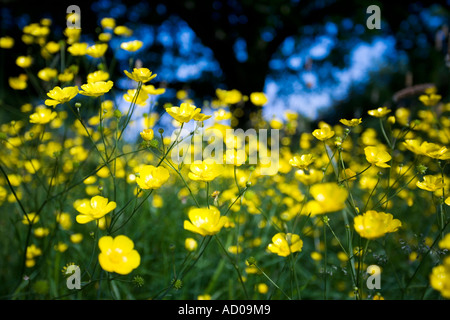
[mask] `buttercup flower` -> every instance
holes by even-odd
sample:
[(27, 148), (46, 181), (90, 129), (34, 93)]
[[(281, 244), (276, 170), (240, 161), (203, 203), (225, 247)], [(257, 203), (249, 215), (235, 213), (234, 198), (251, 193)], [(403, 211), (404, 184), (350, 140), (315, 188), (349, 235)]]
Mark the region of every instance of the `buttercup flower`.
[(86, 49), (86, 54), (90, 56), (95, 58), (99, 58), (103, 56), (108, 48), (108, 45), (106, 44), (96, 44), (91, 46)]
[(13, 38), (9, 36), (4, 36), (6, 37), (0, 37), (0, 48), (5, 49), (9, 49), (13, 47), (14, 45), (14, 40)]
[(56, 69), (50, 68), (44, 68), (39, 71), (37, 75), (41, 80), (45, 81), (49, 81), (53, 79), (57, 76), (58, 72)]
[(123, 95), (124, 100), (131, 103), (133, 102), (138, 105), (141, 106), (145, 106), (147, 101), (149, 97), (147, 93), (145, 91), (141, 90), (140, 89), (139, 93), (137, 97), (135, 97), (137, 90), (138, 89), (129, 89), (126, 94)]
[(116, 204), (114, 201), (110, 201), (108, 199), (101, 196), (95, 196), (90, 199), (86, 199), (79, 201), (74, 204), (75, 208), (80, 214), (76, 216), (76, 221), (81, 224), (85, 224), (91, 221), (99, 219), (103, 217), (108, 213), (116, 208)]
[(88, 46), (88, 43), (83, 43), (75, 42), (77, 43), (73, 43), (69, 48), (68, 46), (67, 50), (71, 55), (76, 56), (81, 56), (86, 55)]
[(151, 80), (157, 76), (156, 74), (152, 74), (152, 70), (151, 72), (148, 68), (134, 68), (132, 73), (131, 73), (124, 69), (124, 73), (131, 79), (137, 82), (140, 82), (145, 83)]
[(16, 59), (16, 63), (19, 67), (23, 68), (27, 68), (31, 65), (33, 61), (32, 57), (28, 56), (20, 56)]
[(195, 181), (203, 181), (208, 182), (213, 180), (223, 173), (223, 166), (219, 164), (216, 164), (213, 160), (208, 159), (201, 161), (200, 160), (194, 161), (190, 166), (189, 178)]
[(41, 124), (45, 124), (53, 120), (57, 115), (57, 113), (52, 111), (52, 110), (45, 108), (37, 108), (36, 112), (30, 115), (29, 120), (30, 118), (30, 123)]
[(313, 163), (314, 162), (314, 158), (312, 154), (304, 154), (300, 156), (295, 156), (291, 159), (289, 160), (289, 164), (296, 168), (303, 170), (307, 170), (309, 165)]
[(266, 104), (268, 100), (266, 96), (263, 92), (254, 92), (250, 94), (250, 100), (254, 105), (258, 106), (262, 106)]
[(106, 81), (109, 79), (109, 73), (105, 71), (101, 70), (97, 70), (97, 71), (90, 73), (87, 76), (87, 82), (89, 83), (93, 82)]
[(114, 28), (116, 24), (115, 19), (110, 17), (106, 17), (101, 19), (100, 23), (102, 27), (102, 28), (107, 29), (114, 29)]
[(64, 103), (69, 101), (75, 97), (78, 93), (79, 91), (77, 86), (61, 88), (58, 86), (51, 90), (46, 95), (52, 99), (46, 99), (44, 103), (48, 106), (52, 106), (55, 107), (56, 105)]
[(418, 188), (428, 191), (434, 192), (443, 188), (445, 185), (442, 178), (430, 175), (427, 175), (423, 177), (423, 181), (418, 181), (416, 184)]
[(289, 256), (292, 253), (301, 251), (303, 246), (303, 242), (297, 234), (287, 233), (278, 233), (272, 237), (272, 242), (266, 248), (271, 252), (283, 257)]
[(98, 257), (101, 268), (108, 272), (114, 272), (123, 275), (129, 274), (140, 265), (140, 255), (134, 248), (134, 244), (132, 240), (123, 235), (119, 235), (114, 238), (110, 236), (104, 236), (99, 240), (98, 245), (101, 252)]
[(138, 40), (132, 40), (134, 41), (122, 42), (120, 46), (120, 47), (125, 50), (130, 52), (134, 52), (138, 50), (142, 47), (143, 43), (142, 41)]
[(371, 110), (368, 111), (368, 114), (374, 117), (381, 118), (385, 116), (386, 115), (392, 111), (386, 107), (379, 107), (379, 108)]
[(435, 105), (441, 100), (442, 96), (437, 94), (432, 93), (428, 95), (423, 95), (419, 96), (419, 100), (426, 106), (431, 107)]
[(139, 176), (136, 177), (136, 181), (141, 189), (158, 189), (168, 180), (170, 176), (169, 172), (166, 168), (162, 167), (157, 167), (150, 165), (144, 165), (139, 171)]
[(319, 129), (314, 130), (312, 133), (312, 135), (316, 138), (321, 141), (324, 141), (334, 136), (335, 132), (331, 130), (331, 128), (327, 125)]
[(152, 140), (154, 136), (154, 132), (153, 129), (144, 129), (144, 130), (140, 132), (140, 136), (141, 136), (143, 140), (148, 141)]
[(27, 88), (27, 80), (28, 78), (26, 74), (22, 74), (17, 77), (10, 77), (8, 78), (8, 82), (11, 88), (15, 90), (23, 90)]
[(430, 284), (434, 289), (439, 291), (444, 298), (450, 299), (450, 257), (448, 256), (443, 259), (443, 264), (437, 266), (432, 269), (432, 273), (430, 275)]
[(310, 189), (310, 193), (314, 199), (307, 202), (304, 213), (307, 215), (310, 214), (313, 216), (318, 214), (322, 214), (339, 211), (345, 208), (345, 202), (348, 196), (348, 192), (346, 188), (340, 187), (336, 182), (328, 182), (326, 183), (320, 183), (313, 185)]
[(182, 123), (186, 123), (192, 120), (193, 119), (198, 121), (202, 121), (205, 120), (211, 116), (206, 116), (200, 113), (201, 109), (189, 103), (185, 102), (180, 105), (180, 107), (170, 107), (166, 108), (166, 112), (170, 115), (176, 120)]
[(186, 220), (184, 222), (184, 229), (204, 236), (217, 234), (222, 228), (228, 220), (227, 217), (220, 215), (220, 211), (214, 206), (210, 206), (210, 208), (191, 208), (188, 213), (188, 216), (190, 221)]
[(340, 120), (341, 123), (348, 127), (354, 127), (358, 125), (362, 122), (362, 119), (360, 118), (358, 119), (353, 119), (349, 120), (343, 119)]
[(106, 82), (104, 81), (92, 82), (85, 84), (84, 83), (81, 87), (82, 91), (80, 91), (80, 94), (88, 96), (98, 97), (110, 91), (114, 83), (110, 80)]
[(396, 232), (402, 225), (400, 220), (393, 218), (392, 214), (383, 212), (378, 212), (374, 210), (370, 210), (361, 215), (359, 215), (354, 218), (354, 227), (356, 232), (362, 237), (368, 239), (375, 239), (383, 236), (388, 233)]
[(156, 89), (153, 85), (143, 85), (142, 87), (142, 91), (143, 90), (150, 95), (160, 95), (165, 93), (166, 89), (164, 88), (160, 88)]
[(364, 150), (367, 161), (373, 165), (374, 165), (381, 168), (387, 168), (391, 166), (385, 163), (389, 161), (390, 161), (391, 157), (388, 152), (385, 151), (378, 147), (374, 146), (369, 146), (364, 149)]

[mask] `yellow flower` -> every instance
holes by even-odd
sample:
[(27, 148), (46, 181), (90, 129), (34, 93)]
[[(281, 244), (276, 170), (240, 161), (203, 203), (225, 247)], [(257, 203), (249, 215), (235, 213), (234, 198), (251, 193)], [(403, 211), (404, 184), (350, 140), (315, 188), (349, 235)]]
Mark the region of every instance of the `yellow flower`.
[(137, 82), (140, 82), (145, 83), (151, 80), (157, 76), (156, 74), (152, 74), (152, 70), (151, 72), (148, 68), (134, 68), (132, 73), (131, 73), (124, 69), (124, 73), (131, 79)]
[(242, 100), (242, 96), (241, 92), (235, 89), (229, 90), (229, 91), (221, 89), (216, 89), (216, 94), (219, 99), (225, 104), (235, 104), (241, 101)]
[(200, 160), (194, 161), (190, 166), (190, 171), (188, 174), (189, 178), (195, 181), (203, 181), (208, 182), (213, 180), (223, 173), (223, 166), (214, 162), (212, 159), (207, 159), (202, 161)]
[(191, 238), (186, 238), (185, 241), (185, 246), (186, 250), (191, 251), (195, 251), (197, 249), (198, 245), (197, 241), (195, 239)]
[(439, 241), (438, 246), (439, 244), (439, 248), (444, 249), (450, 250), (450, 233), (449, 233), (445, 235), (443, 239)]
[(369, 146), (364, 149), (364, 150), (367, 161), (373, 165), (374, 165), (381, 168), (387, 168), (391, 166), (385, 163), (389, 161), (390, 161), (391, 157), (388, 152), (385, 151), (378, 147), (374, 146)]
[(245, 163), (245, 162), (247, 158), (245, 150), (227, 149), (224, 158), (225, 163), (228, 164), (232, 164), (236, 166), (240, 166)]
[(52, 41), (50, 41), (45, 45), (44, 50), (48, 53), (52, 54), (57, 53), (60, 49), (60, 44), (56, 42)]
[(80, 43), (76, 42), (78, 43), (73, 43), (69, 48), (68, 46), (67, 51), (72, 54), (70, 55), (77, 56), (81, 56), (86, 55), (88, 46), (88, 43)]
[(110, 91), (114, 83), (110, 80), (106, 82), (105, 81), (89, 82), (91, 83), (83, 84), (81, 87), (82, 91), (80, 91), (80, 94), (88, 96), (97, 97), (98, 97)]
[(379, 107), (379, 108), (371, 110), (368, 111), (368, 114), (374, 117), (381, 118), (385, 116), (386, 115), (392, 111), (386, 107)]
[(121, 36), (131, 36), (133, 33), (133, 31), (129, 28), (125, 26), (116, 26), (114, 29), (114, 34)]
[(210, 117), (200, 113), (201, 109), (189, 103), (185, 102), (180, 105), (180, 107), (170, 107), (166, 108), (166, 112), (170, 115), (176, 120), (182, 123), (186, 123), (192, 120), (193, 119), (198, 121), (202, 121), (205, 120)]
[(0, 48), (5, 49), (9, 49), (13, 47), (14, 45), (14, 39), (12, 37), (8, 36), (3, 36), (5, 37), (0, 37)]
[(17, 67), (18, 66), (22, 68), (27, 68), (32, 64), (33, 60), (31, 56), (19, 56), (16, 60)]
[(297, 234), (287, 233), (278, 233), (272, 237), (272, 242), (266, 247), (269, 251), (283, 257), (289, 256), (292, 253), (301, 251), (303, 246), (303, 242)]
[(125, 50), (130, 52), (134, 52), (138, 50), (142, 47), (143, 43), (142, 41), (138, 40), (132, 40), (134, 41), (122, 42), (120, 45), (121, 48)]
[(140, 265), (140, 256), (136, 249), (135, 251), (133, 241), (126, 236), (122, 235), (119, 235), (114, 238), (110, 236), (104, 236), (99, 240), (98, 245), (101, 252), (98, 257), (101, 268), (108, 272), (114, 272), (123, 275), (129, 274)]
[(153, 85), (143, 85), (142, 88), (144, 91), (151, 95), (160, 95), (165, 93), (166, 89), (164, 88), (160, 88), (156, 89)]
[(334, 136), (335, 132), (331, 130), (331, 128), (327, 125), (321, 128), (317, 129), (312, 132), (312, 135), (317, 139), (321, 141), (324, 141)]
[(424, 141), (420, 146), (420, 150), (423, 155), (436, 159), (441, 160), (449, 160), (450, 158), (450, 149), (444, 146), (441, 146), (437, 144)]
[(141, 106), (145, 106), (149, 96), (148, 95), (145, 91), (141, 90), (140, 89), (139, 93), (137, 97), (135, 97), (137, 90), (138, 89), (129, 89), (126, 94), (123, 95), (124, 100), (131, 103), (133, 102), (138, 105)]
[(140, 132), (140, 136), (141, 136), (143, 140), (148, 141), (152, 140), (154, 137), (154, 133), (153, 129), (144, 129), (144, 130)]
[(15, 90), (23, 90), (27, 88), (27, 80), (28, 78), (26, 74), (22, 74), (17, 77), (10, 77), (8, 78), (8, 82), (11, 88)]
[(108, 17), (106, 17), (101, 19), (100, 23), (102, 27), (102, 28), (107, 29), (113, 29), (115, 27), (116, 23), (114, 18)]
[(77, 86), (61, 88), (58, 86), (51, 90), (46, 95), (52, 99), (46, 99), (45, 101), (45, 105), (50, 106), (55, 106), (69, 101), (75, 97), (78, 93), (79, 91)]
[(362, 121), (362, 119), (360, 118), (358, 119), (350, 119), (352, 120), (341, 119), (340, 122), (346, 126), (351, 127), (353, 127), (359, 125)]
[(87, 76), (87, 83), (103, 81), (105, 81), (109, 79), (109, 73), (105, 71), (101, 70), (97, 70), (97, 71), (90, 73)]
[(442, 178), (433, 176), (431, 175), (426, 175), (423, 177), (423, 181), (418, 181), (416, 184), (418, 188), (428, 191), (434, 192), (443, 188), (446, 184), (444, 183)]
[(346, 188), (340, 187), (336, 182), (328, 182), (316, 184), (310, 187), (310, 193), (314, 199), (307, 202), (305, 210), (306, 215), (310, 214), (313, 216), (318, 214), (322, 214), (339, 211), (345, 208), (345, 202), (348, 196), (348, 192)]
[(45, 108), (37, 108), (36, 112), (30, 115), (30, 123), (41, 124), (45, 124), (53, 120), (57, 115), (57, 113), (52, 111), (52, 110)]
[(428, 95), (423, 95), (419, 96), (419, 100), (426, 106), (431, 107), (435, 105), (441, 100), (442, 96), (437, 94), (432, 93)]
[(209, 208), (191, 208), (188, 213), (190, 221), (186, 220), (184, 222), (184, 229), (204, 236), (217, 234), (222, 228), (228, 220), (227, 217), (220, 215), (220, 211), (216, 207), (212, 206)]
[(40, 70), (37, 75), (41, 80), (45, 81), (49, 81), (57, 77), (58, 72), (56, 69), (50, 68), (45, 68), (41, 70)]
[(90, 199), (85, 199), (75, 203), (75, 208), (80, 214), (76, 216), (76, 221), (81, 224), (85, 224), (91, 221), (99, 219), (103, 217), (108, 213), (116, 208), (116, 203), (113, 201), (109, 202), (107, 198), (100, 196), (95, 196)]
[(402, 226), (401, 221), (397, 219), (393, 219), (392, 214), (383, 212), (378, 212), (374, 210), (370, 210), (361, 215), (359, 215), (354, 218), (354, 227), (356, 232), (362, 237), (368, 239), (375, 239), (383, 236), (387, 233), (395, 232)]
[(266, 104), (267, 103), (267, 99), (266, 95), (262, 92), (254, 92), (250, 94), (250, 99), (253, 104), (257, 106), (262, 106)]
[(69, 69), (67, 69), (63, 71), (65, 72), (59, 74), (58, 76), (58, 80), (61, 82), (68, 82), (74, 79), (74, 73)]
[(94, 58), (99, 58), (103, 56), (108, 48), (108, 45), (103, 43), (101, 44), (97, 44), (90, 46), (86, 49), (86, 54)]
[(37, 223), (39, 220), (39, 215), (35, 215), (37, 214), (33, 212), (32, 213), (28, 213), (25, 217), (25, 214), (22, 220), (22, 223), (26, 225), (33, 224)]
[(444, 298), (450, 299), (450, 257), (448, 256), (443, 259), (443, 264), (437, 266), (433, 268), (430, 277), (430, 284), (434, 289), (439, 291)]
[(313, 163), (314, 162), (314, 158), (312, 154), (304, 154), (300, 156), (295, 156), (291, 159), (289, 160), (289, 164), (296, 168), (303, 170), (307, 170), (309, 165)]
[(170, 176), (169, 172), (166, 168), (162, 167), (157, 167), (150, 165), (145, 165), (138, 171), (139, 175), (135, 178), (137, 183), (141, 189), (158, 189), (168, 180)]

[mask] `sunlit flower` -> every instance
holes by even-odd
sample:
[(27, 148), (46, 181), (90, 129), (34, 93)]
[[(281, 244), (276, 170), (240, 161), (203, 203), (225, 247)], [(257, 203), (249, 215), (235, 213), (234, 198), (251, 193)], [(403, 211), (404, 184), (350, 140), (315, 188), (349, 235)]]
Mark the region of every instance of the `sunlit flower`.
[(80, 94), (88, 96), (97, 97), (101, 96), (110, 91), (114, 83), (110, 80), (106, 82), (104, 81), (92, 82), (85, 84), (84, 83), (81, 87), (82, 91), (79, 92)]
[(150, 165), (145, 165), (138, 171), (139, 175), (135, 178), (137, 183), (141, 189), (157, 189), (161, 187), (168, 180), (170, 176), (169, 171), (165, 168), (161, 166), (157, 167)]
[(87, 76), (87, 83), (103, 81), (107, 81), (109, 78), (109, 73), (105, 71), (101, 70), (97, 70), (97, 71), (89, 73)]
[(343, 119), (340, 120), (341, 123), (348, 127), (354, 127), (358, 125), (362, 122), (362, 119), (360, 118), (358, 119), (353, 119), (349, 120)]
[(49, 41), (45, 46), (43, 50), (48, 53), (53, 54), (57, 53), (60, 49), (60, 44), (54, 41)]
[(245, 150), (243, 150), (227, 149), (224, 158), (225, 163), (230, 164), (232, 164), (236, 166), (240, 166), (245, 163), (247, 158)]
[(100, 23), (102, 27), (102, 28), (107, 29), (114, 29), (114, 28), (116, 24), (115, 19), (110, 17), (106, 17), (101, 19)]
[(88, 43), (83, 43), (85, 42), (80, 43), (76, 42), (78, 43), (73, 43), (71, 46), (67, 48), (67, 50), (71, 55), (76, 56), (82, 56), (87, 54)]
[(300, 156), (295, 156), (291, 159), (289, 160), (289, 164), (294, 167), (303, 170), (307, 170), (310, 164), (312, 164), (314, 161), (314, 156), (311, 154), (304, 154)]
[(153, 85), (143, 85), (142, 87), (142, 91), (143, 90), (150, 95), (160, 95), (165, 93), (166, 89), (164, 88), (160, 88), (156, 89)]
[(219, 99), (225, 104), (235, 104), (241, 101), (242, 99), (242, 93), (236, 89), (229, 90), (217, 89), (216, 90), (216, 94)]
[(154, 133), (153, 129), (144, 129), (144, 130), (140, 132), (140, 136), (141, 136), (143, 140), (148, 141), (152, 140), (154, 137)]
[(383, 212), (378, 212), (374, 210), (370, 210), (361, 215), (359, 215), (354, 218), (354, 227), (356, 232), (362, 237), (368, 239), (375, 239), (383, 236), (388, 233), (396, 232), (402, 225), (400, 220), (393, 218), (392, 214)]
[(131, 73), (124, 69), (124, 73), (131, 79), (137, 82), (140, 82), (145, 83), (151, 80), (157, 76), (157, 75), (152, 73), (148, 68), (134, 68), (132, 73)]
[(426, 175), (423, 177), (423, 181), (418, 181), (416, 184), (418, 188), (428, 191), (434, 192), (441, 189), (446, 185), (441, 177), (437, 177), (432, 175)]
[(149, 96), (145, 91), (141, 90), (140, 91), (136, 98), (137, 89), (129, 89), (126, 94), (123, 95), (124, 100), (131, 103), (133, 102), (138, 105), (141, 106), (145, 106), (149, 97)]
[(374, 117), (381, 118), (385, 116), (386, 115), (391, 112), (391, 109), (389, 109), (386, 107), (379, 107), (379, 108), (371, 110), (368, 111), (368, 114)]
[(365, 155), (368, 162), (378, 167), (383, 168), (387, 168), (391, 166), (385, 163), (391, 160), (391, 158), (390, 154), (379, 147), (373, 146), (369, 146), (364, 148)]
[(114, 238), (110, 236), (104, 236), (100, 238), (98, 244), (100, 251), (100, 253), (98, 257), (101, 268), (108, 272), (114, 272), (123, 275), (129, 274), (140, 265), (140, 261), (141, 259), (139, 253), (135, 250), (133, 241), (126, 236), (122, 235), (119, 235)]
[(272, 237), (272, 242), (266, 248), (271, 252), (283, 257), (289, 256), (291, 253), (300, 252), (303, 246), (303, 242), (297, 234), (287, 233), (278, 233)]
[(67, 69), (63, 71), (65, 72), (59, 74), (58, 76), (58, 80), (61, 82), (67, 82), (72, 81), (74, 77), (74, 73), (69, 69)]
[(439, 291), (444, 298), (450, 299), (450, 256), (448, 256), (443, 259), (443, 263), (433, 268), (430, 277), (430, 284), (434, 289)]
[(188, 213), (188, 216), (190, 221), (186, 220), (184, 222), (184, 229), (204, 236), (217, 234), (222, 228), (228, 220), (227, 217), (220, 215), (220, 211), (214, 206), (210, 206), (210, 208), (191, 208)]
[(57, 86), (54, 89), (50, 90), (46, 95), (52, 99), (46, 99), (45, 101), (45, 105), (50, 106), (55, 106), (69, 101), (75, 97), (78, 93), (79, 91), (77, 86), (60, 88), (61, 87)]
[(120, 48), (130, 52), (134, 52), (138, 50), (142, 47), (143, 43), (142, 41), (138, 40), (132, 40), (134, 41), (123, 42), (120, 44)]
[(197, 241), (195, 239), (191, 238), (186, 238), (185, 241), (185, 246), (186, 250), (191, 251), (195, 251), (197, 249), (198, 245)]
[(104, 43), (100, 44), (96, 44), (88, 47), (86, 51), (86, 54), (94, 58), (99, 58), (103, 56), (108, 48), (108, 45)]
[(317, 139), (321, 141), (324, 141), (334, 136), (335, 132), (331, 130), (331, 128), (330, 127), (326, 125), (321, 128), (317, 129), (312, 132), (312, 135)]
[(201, 109), (196, 107), (196, 106), (189, 103), (183, 103), (178, 107), (170, 107), (166, 108), (166, 112), (170, 115), (176, 120), (182, 123), (186, 123), (190, 121), (199, 114), (200, 114), (201, 110)]
[(114, 33), (115, 34), (121, 36), (131, 36), (133, 34), (133, 30), (125, 26), (121, 26), (123, 25), (119, 26), (116, 26), (113, 31)]
[(12, 37), (8, 36), (3, 36), (5, 37), (0, 37), (0, 48), (5, 49), (9, 49), (13, 47), (14, 45), (14, 39)]
[(306, 215), (310, 214), (313, 216), (318, 214), (322, 214), (339, 211), (345, 208), (345, 202), (348, 196), (348, 192), (346, 188), (340, 187), (337, 183), (333, 182), (327, 182), (325, 183), (319, 183), (314, 185), (310, 187), (310, 193), (314, 199), (307, 202), (306, 207), (304, 212)]
[(250, 100), (254, 105), (258, 106), (262, 106), (266, 104), (268, 100), (266, 96), (263, 92), (254, 92), (250, 94)]
[(19, 56), (16, 60), (17, 67), (18, 66), (22, 68), (27, 68), (32, 65), (33, 60), (31, 56)]
[(439, 248), (444, 249), (450, 250), (450, 233), (447, 233), (442, 240), (440, 240), (438, 244), (439, 246)]
[(75, 204), (75, 209), (80, 213), (76, 217), (76, 221), (81, 224), (85, 224), (91, 221), (99, 219), (103, 217), (108, 213), (116, 208), (116, 204), (114, 201), (110, 201), (106, 198), (101, 196), (95, 196), (90, 199), (85, 199)]
[(423, 95), (419, 96), (419, 100), (426, 106), (431, 107), (435, 105), (441, 100), (442, 96), (437, 94), (432, 93), (428, 95)]
[(46, 67), (48, 68), (41, 69), (38, 73), (37, 75), (41, 80), (45, 81), (49, 81), (57, 77), (58, 72), (56, 69), (50, 68)]
[(30, 123), (41, 124), (45, 124), (51, 121), (56, 118), (57, 114), (57, 113), (52, 111), (52, 110), (45, 108), (37, 108), (36, 112), (30, 115), (29, 119)]
[(15, 90), (23, 90), (27, 88), (27, 82), (28, 78), (26, 74), (22, 74), (17, 77), (10, 77), (8, 78), (8, 82), (11, 88)]
[(39, 220), (39, 215), (35, 214), (37, 213), (31, 212), (33, 213), (29, 213), (25, 216), (24, 214), (22, 221), (23, 224), (27, 225), (32, 224), (36, 224)]
[(195, 181), (203, 181), (208, 182), (213, 180), (223, 173), (224, 169), (222, 165), (218, 164), (210, 159), (206, 159), (202, 161), (200, 160), (194, 161), (190, 166), (189, 178)]

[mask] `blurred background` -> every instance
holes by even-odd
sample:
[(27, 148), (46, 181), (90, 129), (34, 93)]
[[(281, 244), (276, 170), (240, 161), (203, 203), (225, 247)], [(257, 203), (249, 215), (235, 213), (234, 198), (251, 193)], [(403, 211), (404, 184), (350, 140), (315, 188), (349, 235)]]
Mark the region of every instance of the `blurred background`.
[[(155, 85), (168, 88), (161, 101), (175, 101), (177, 91), (184, 88), (200, 107), (203, 101), (215, 97), (217, 88), (236, 89), (247, 95), (253, 92), (265, 92), (269, 101), (263, 108), (263, 115), (268, 119), (275, 117), (282, 118), (285, 110), (298, 111), (306, 120), (334, 123), (340, 119), (362, 116), (368, 110), (384, 105), (408, 104), (408, 94), (398, 99), (398, 92), (421, 84), (434, 83), (445, 100), (449, 92), (450, 43), (448, 30), (450, 11), (450, 0), (438, 1), (362, 1), (242, 0), (189, 0), (183, 1), (169, 0), (136, 1), (100, 0), (76, 4), (81, 8), (82, 41), (93, 43), (101, 31), (100, 20), (105, 17), (116, 18), (117, 24), (129, 26), (134, 32), (129, 40), (138, 39), (144, 41), (144, 47), (136, 53), (116, 50), (124, 39), (111, 39), (110, 46), (116, 53), (117, 62), (116, 69), (118, 75), (123, 77), (123, 69), (128, 69), (130, 54), (136, 55), (143, 65), (158, 74)], [(19, 41), (23, 27), (42, 18), (52, 18), (52, 37), (64, 40), (63, 31), (66, 26), (66, 9), (72, 2), (58, 2), (40, 1), (26, 2), (1, 0), (1, 36), (9, 35), (17, 39), (13, 52), (2, 52), (3, 77), (1, 81), (2, 103), (8, 96), (7, 76), (20, 72), (9, 57), (27, 53), (27, 46)], [(371, 14), (366, 12), (369, 5), (378, 5), (381, 11), (381, 29), (368, 29), (366, 23)], [(245, 106), (246, 116), (242, 117), (238, 125), (245, 128), (252, 106)]]

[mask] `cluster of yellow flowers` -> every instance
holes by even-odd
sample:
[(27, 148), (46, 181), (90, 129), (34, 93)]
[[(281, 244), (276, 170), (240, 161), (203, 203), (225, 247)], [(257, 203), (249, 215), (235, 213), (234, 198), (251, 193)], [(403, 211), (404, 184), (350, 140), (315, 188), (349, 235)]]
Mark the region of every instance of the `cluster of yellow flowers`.
[[(152, 243), (133, 242), (132, 238), (118, 232), (133, 234), (133, 224), (153, 231), (146, 214), (139, 218), (140, 211), (166, 210), (179, 239), (187, 231), (183, 243), (187, 253), (183, 263), (193, 263), (185, 269), (191, 270), (202, 254), (192, 257), (201, 245), (203, 254), (211, 236), (216, 239), (223, 254), (234, 267), (245, 293), (247, 279), (234, 256), (254, 254), (257, 258), (246, 265), (245, 275), (258, 274), (268, 278), (268, 284), (258, 282), (256, 291), (264, 295), (275, 282), (261, 268), (268, 259), (267, 268), (281, 261), (290, 265), (292, 272), (301, 267), (321, 265), (324, 278), (329, 273), (330, 243), (334, 245), (334, 258), (349, 272), (350, 288), (357, 298), (363, 298), (361, 281), (370, 244), (379, 246), (411, 228), (409, 210), (422, 199), (430, 196), (434, 204), (423, 209), (426, 218), (434, 214), (439, 249), (450, 249), (450, 235), (446, 233), (446, 206), (450, 205), (449, 188), (446, 165), (450, 157), (450, 136), (449, 103), (443, 103), (433, 87), (416, 100), (422, 104), (417, 109), (401, 107), (395, 110), (385, 106), (369, 110), (366, 118), (344, 119), (333, 125), (320, 121), (316, 128), (299, 133), (301, 117), (294, 110), (265, 121), (258, 112), (250, 116), (256, 127), (281, 130), (279, 168), (276, 175), (263, 175), (264, 163), (249, 164), (250, 147), (245, 147), (246, 141), (238, 136), (228, 137), (223, 146), (228, 146), (223, 163), (206, 157), (186, 165), (173, 163), (171, 154), (178, 154), (178, 137), (174, 142), (156, 127), (161, 116), (170, 117), (175, 128), (183, 128), (190, 123), (208, 132), (229, 130), (243, 113), (245, 102), (261, 107), (269, 103), (264, 92), (254, 92), (247, 97), (237, 90), (216, 89), (216, 99), (198, 108), (183, 89), (177, 92), (178, 105), (165, 104), (163, 116), (153, 111), (136, 120), (132, 116), (136, 106), (156, 105), (155, 100), (166, 91), (148, 83), (158, 76), (145, 66), (122, 71), (131, 87), (121, 96), (129, 105), (128, 111), (121, 111), (109, 95), (118, 91), (107, 69), (105, 55), (112, 37), (124, 37), (119, 49), (134, 53), (145, 45), (140, 41), (129, 39), (133, 32), (125, 26), (117, 26), (113, 18), (103, 18), (97, 44), (80, 43), (81, 30), (68, 28), (64, 32), (66, 39), (59, 42), (49, 41), (51, 21), (45, 20), (25, 26), (22, 42), (38, 45), (43, 60), (55, 59), (62, 49), (77, 59), (87, 55), (97, 61), (86, 74), (81, 74), (77, 65), (62, 66), (60, 70), (47, 67), (39, 69), (39, 55), (18, 55), (14, 63), (26, 72), (9, 78), (9, 87), (22, 92), (27, 89), (29, 79), (37, 80), (47, 94), (42, 104), (20, 106), (25, 118), (1, 124), (1, 156), (0, 205), (12, 208), (11, 212), (20, 213), (21, 222), (37, 240), (28, 238), (24, 252), (24, 266), (34, 268), (39, 257), (48, 253), (36, 244), (53, 233), (69, 235), (70, 242), (59, 241), (54, 247), (59, 254), (85, 242), (83, 234), (88, 232), (95, 240), (99, 266), (106, 272), (127, 276), (149, 259), (140, 259)], [(429, 272), (430, 285), (446, 298), (450, 298), (450, 256)], [(141, 121), (144, 130), (135, 133), (138, 144), (123, 140), (123, 133), (132, 121)], [(14, 38), (1, 37), (0, 48), (7, 50), (14, 46)], [(195, 157), (194, 148), (190, 148), (183, 157)], [(270, 147), (258, 143), (255, 149), (267, 151)], [(82, 107), (79, 98), (91, 105), (92, 109)], [(53, 218), (56, 226), (52, 232), (49, 217)], [(299, 284), (290, 291), (300, 294)], [(225, 246), (222, 234), (230, 235)], [(72, 226), (72, 216), (78, 224)], [(175, 280), (171, 287), (180, 286)], [(332, 241), (325, 239), (331, 233)]]

